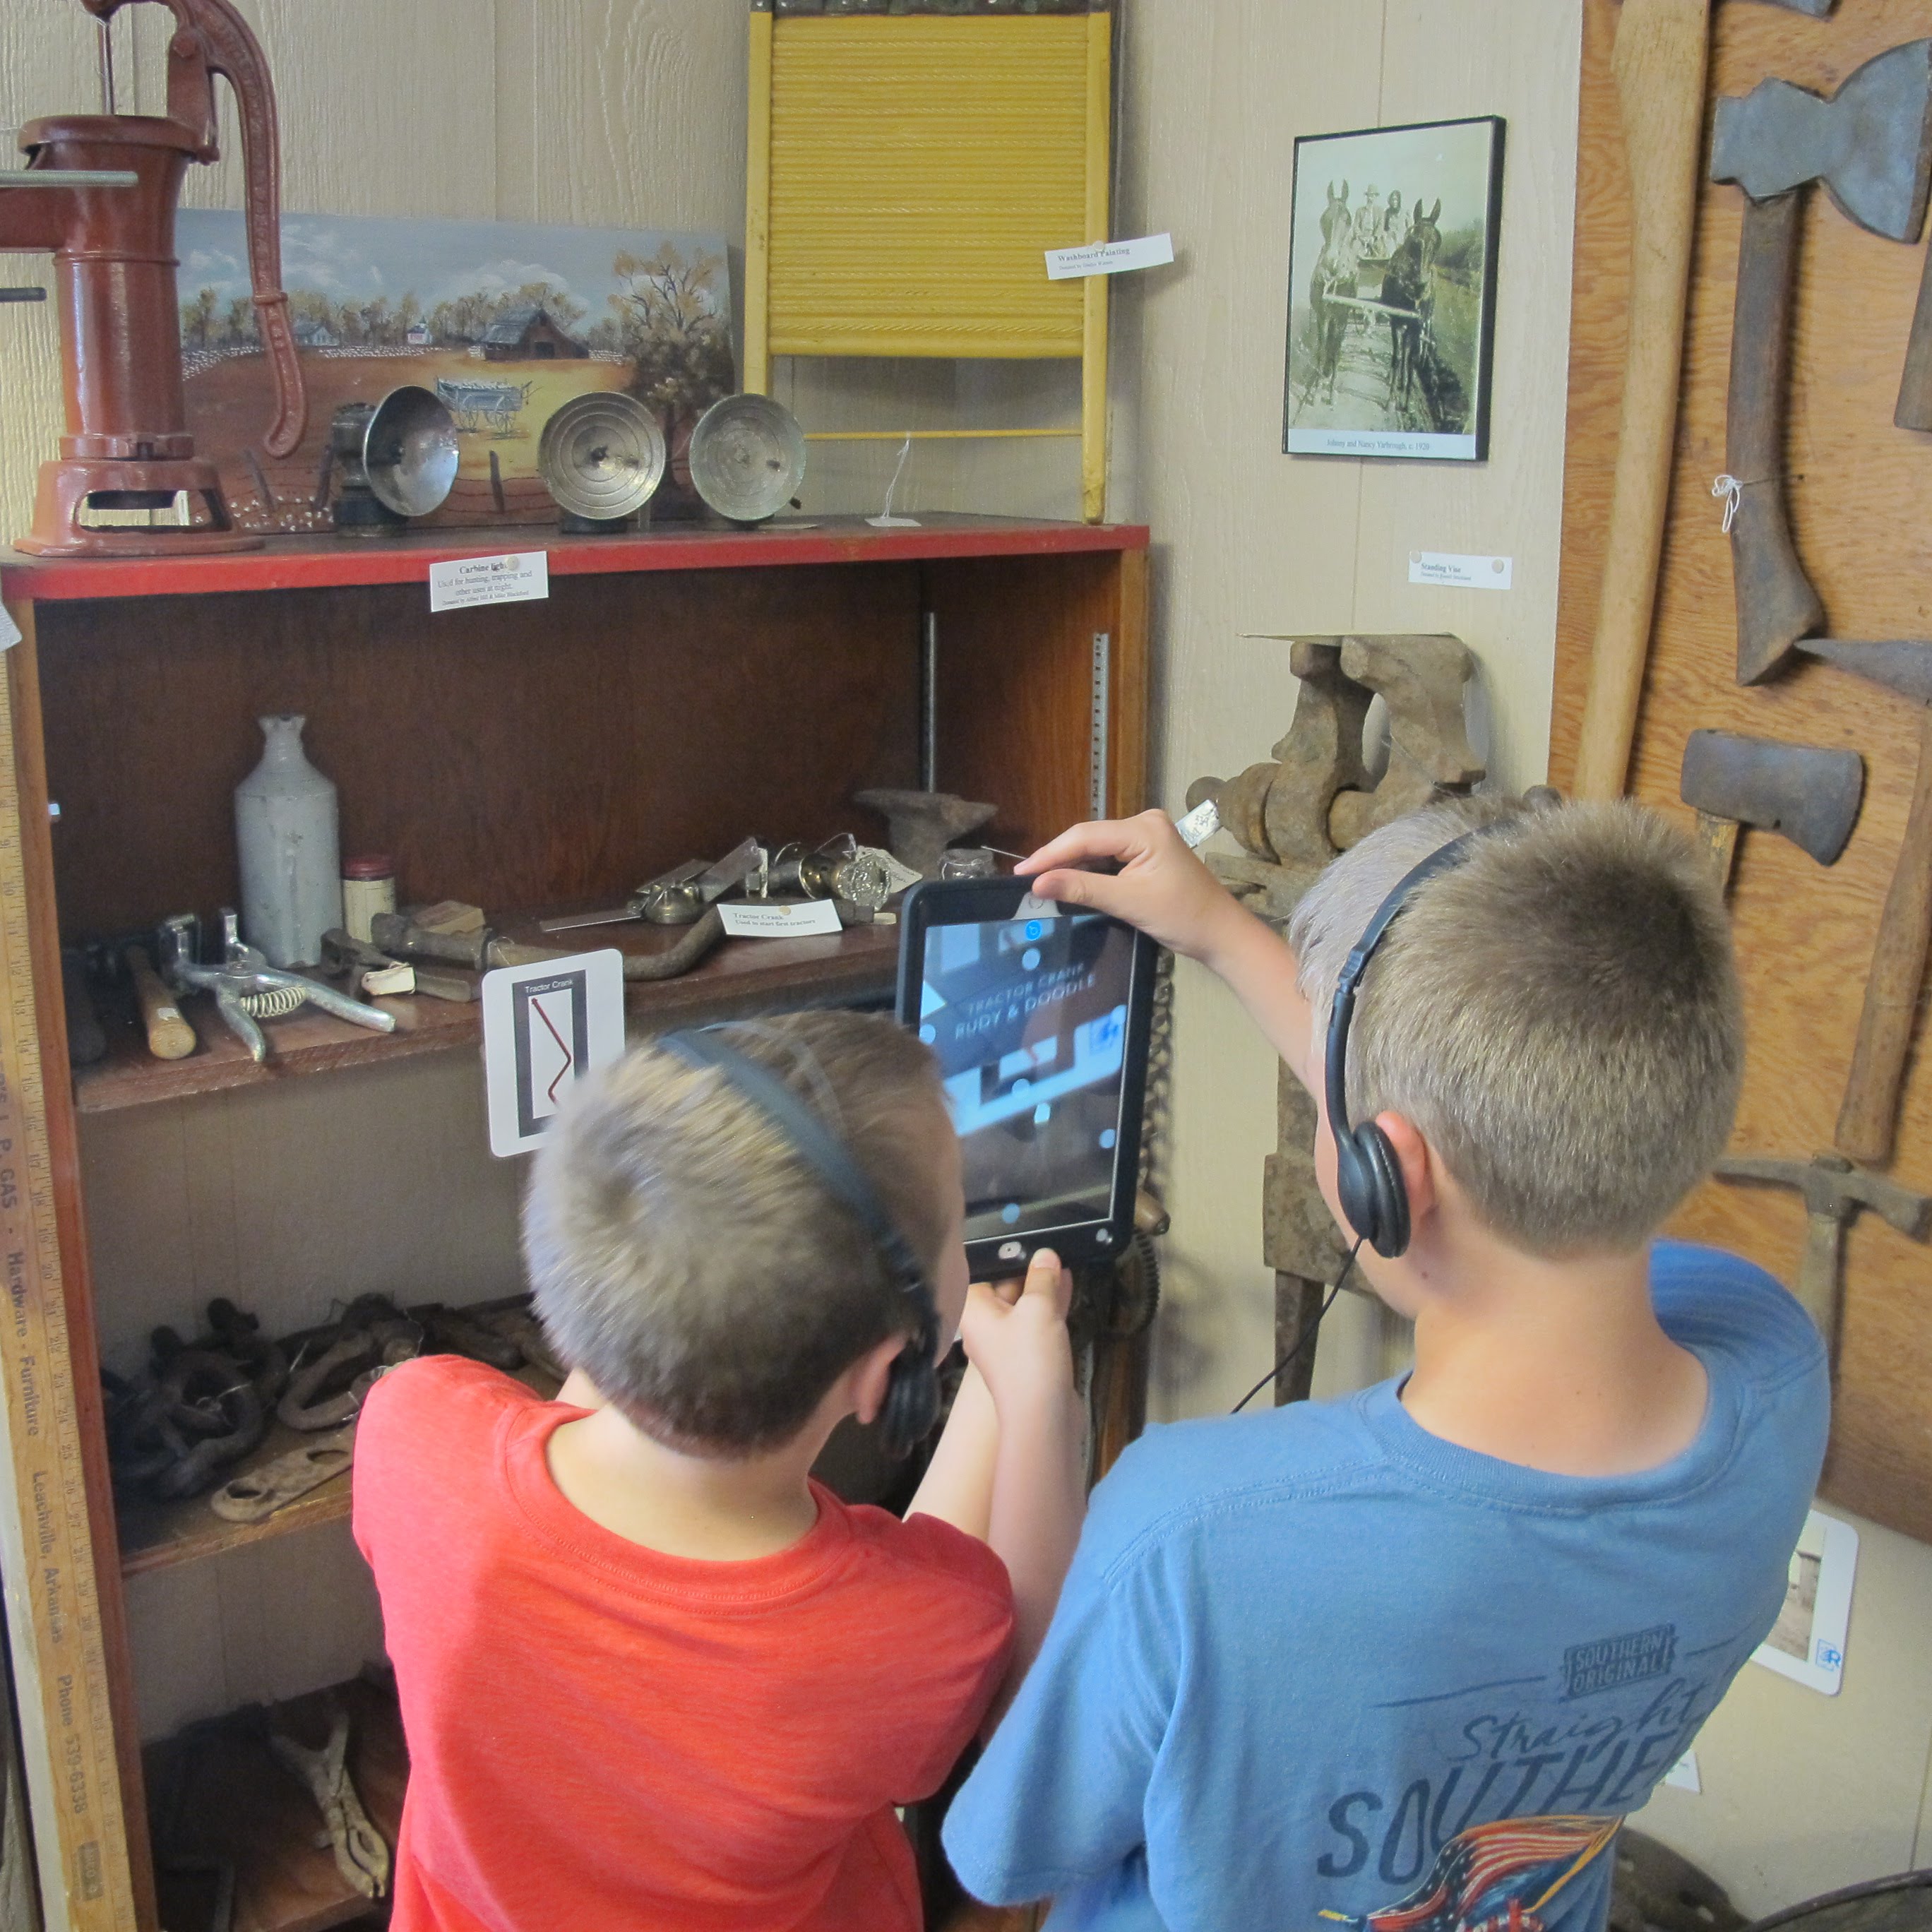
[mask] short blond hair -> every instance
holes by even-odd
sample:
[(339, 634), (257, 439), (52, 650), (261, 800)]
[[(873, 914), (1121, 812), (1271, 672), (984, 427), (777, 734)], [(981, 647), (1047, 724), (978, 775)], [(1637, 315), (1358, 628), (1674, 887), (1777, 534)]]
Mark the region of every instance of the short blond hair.
[[(561, 1356), (654, 1438), (706, 1453), (738, 1456), (776, 1446), (797, 1432), (838, 1376), (877, 1342), (916, 1329), (918, 1315), (856, 1216), (833, 1197), (764, 1112), (717, 1072), (646, 1043), (576, 1088), (538, 1151), (524, 1208), (524, 1248), (537, 1306)], [(940, 1151), (951, 1130), (935, 1064), (926, 1047), (886, 1016), (820, 1011), (733, 1025), (722, 1036), (734, 1050), (781, 1078), (850, 1152), (931, 1276), (951, 1223)]]
[(1467, 799), (1430, 806), (1382, 829), (1331, 863), (1297, 907), (1288, 932), (1322, 1039), (1342, 965), (1382, 899), (1412, 867), (1475, 824), (1494, 826), (1458, 865), (1424, 884), (1369, 964), (1348, 1036), (1346, 1089), (1352, 1122), (1396, 1112), (1426, 1135), (1488, 1226), (1523, 1250), (1550, 1258), (1631, 1248), (1652, 1234), (1724, 1150), (1735, 1118), (1744, 1058), (1742, 1006), (1727, 918), (1713, 873), (1688, 839), (1658, 814), (1632, 804), (1564, 804), (1532, 810), (1510, 799)]

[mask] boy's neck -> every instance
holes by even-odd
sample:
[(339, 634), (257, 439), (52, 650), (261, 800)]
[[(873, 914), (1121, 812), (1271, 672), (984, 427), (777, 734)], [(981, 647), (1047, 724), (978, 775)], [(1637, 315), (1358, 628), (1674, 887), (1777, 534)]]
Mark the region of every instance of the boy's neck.
[(1415, 1322), (1415, 1367), (1401, 1392), (1404, 1409), (1420, 1426), (1449, 1442), (1514, 1463), (1556, 1474), (1590, 1477), (1631, 1473), (1660, 1466), (1689, 1447), (1701, 1427), (1708, 1388), (1702, 1363), (1663, 1331), (1651, 1305), (1648, 1250), (1557, 1262), (1528, 1256), (1484, 1235), (1465, 1244), (1425, 1297)]
[(668, 1556), (712, 1561), (746, 1561), (778, 1553), (808, 1534), (818, 1517), (808, 1474), (829, 1431), (808, 1428), (774, 1451), (732, 1460), (686, 1454), (656, 1441), (635, 1426), (615, 1407), (608, 1406), (554, 1431), (547, 1445), (549, 1472), (566, 1501), (601, 1526), (628, 1541)]

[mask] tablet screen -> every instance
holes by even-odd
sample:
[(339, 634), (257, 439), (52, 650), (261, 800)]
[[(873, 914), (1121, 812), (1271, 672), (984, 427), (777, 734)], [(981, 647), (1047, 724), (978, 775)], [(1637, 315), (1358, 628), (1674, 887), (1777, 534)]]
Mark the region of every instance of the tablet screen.
[(962, 1151), (968, 1241), (1031, 1234), (1109, 1217), (1121, 1124), (1124, 1065), (1136, 941), (1131, 931), (1097, 914), (1068, 914), (933, 926), (925, 934), (919, 1032), (938, 1057)]

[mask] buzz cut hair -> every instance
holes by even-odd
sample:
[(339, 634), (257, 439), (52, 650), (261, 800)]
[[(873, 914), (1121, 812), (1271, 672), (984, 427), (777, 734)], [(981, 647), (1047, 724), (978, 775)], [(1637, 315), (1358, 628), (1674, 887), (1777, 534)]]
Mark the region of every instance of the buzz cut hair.
[[(538, 1149), (523, 1210), (524, 1249), (536, 1308), (560, 1356), (652, 1438), (691, 1453), (739, 1458), (779, 1446), (798, 1433), (838, 1376), (879, 1342), (917, 1330), (919, 1313), (854, 1212), (835, 1197), (770, 1117), (720, 1073), (647, 1042), (578, 1085)], [(932, 1280), (952, 1223), (944, 1150), (953, 1132), (930, 1051), (887, 1016), (823, 1010), (742, 1023), (724, 1029), (730, 1046), (783, 1082), (848, 1151)]]
[(1490, 1228), (1520, 1250), (1550, 1259), (1630, 1250), (1653, 1234), (1724, 1151), (1736, 1116), (1744, 1054), (1742, 1010), (1727, 915), (1714, 872), (1688, 839), (1656, 813), (1628, 802), (1526, 806), (1518, 800), (1481, 797), (1440, 802), (1384, 826), (1330, 864), (1297, 906), (1288, 931), (1322, 1043), (1343, 964), (1382, 901), (1408, 872), (1454, 838), (1483, 826), (1460, 862), (1424, 883), (1377, 949), (1364, 974), (1348, 1036), (1345, 1092), (1352, 1123), (1393, 1111), (1422, 1132)]

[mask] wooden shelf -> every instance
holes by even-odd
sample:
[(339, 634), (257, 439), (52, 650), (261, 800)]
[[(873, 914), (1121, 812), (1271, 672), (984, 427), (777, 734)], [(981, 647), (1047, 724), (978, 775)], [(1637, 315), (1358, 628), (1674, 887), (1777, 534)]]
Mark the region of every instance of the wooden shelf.
[[(197, 1032), (196, 1052), (180, 1061), (160, 1061), (151, 1056), (130, 1010), (104, 1004), (101, 1018), (110, 1044), (102, 1060), (74, 1070), (76, 1106), (86, 1114), (476, 1046), (481, 1038), (481, 1005), (410, 996), (372, 1002), (397, 1017), (396, 1031), (380, 1034), (306, 1007), (288, 1018), (265, 1022), (272, 1058), (258, 1066), (216, 1013), (210, 996), (195, 995), (183, 1007)], [(894, 985), (898, 939), (896, 926), (855, 926), (836, 936), (792, 939), (728, 940), (692, 972), (673, 980), (627, 985), (627, 1018), (632, 1032), (646, 1033), (776, 1010), (853, 1003), (889, 995)], [(676, 944), (682, 930), (628, 925), (586, 929), (574, 936), (585, 951), (612, 945), (630, 955), (661, 952)], [(573, 935), (547, 935), (532, 918), (512, 920), (502, 930), (524, 944), (568, 944)]]
[[(351, 1463), (329, 1480), (258, 1523), (233, 1522), (214, 1514), (207, 1491), (191, 1498), (164, 1502), (144, 1498), (120, 1498), (116, 1511), (122, 1574), (128, 1576), (218, 1555), (234, 1549), (342, 1519), (350, 1513)], [(319, 1436), (291, 1429), (277, 1421), (256, 1450), (222, 1472), (223, 1484), (250, 1474), (278, 1456), (316, 1442)], [(555, 1378), (532, 1364), (517, 1371), (515, 1377), (546, 1400), (554, 1397), (560, 1384)], [(524, 1297), (475, 1304), (466, 1312), (487, 1312), (524, 1303)]]
[[(330, 1932), (385, 1908), (349, 1888), (322, 1835), (321, 1814), (307, 1789), (272, 1754), (259, 1713), (244, 1712), (146, 1747), (142, 1757), (153, 1824), (164, 1924), (180, 1923), (167, 1914), (176, 1887), (205, 1896), (207, 1879), (170, 1873), (170, 1862), (230, 1864), (235, 1875), (232, 1932)], [(350, 1771), (358, 1798), (394, 1855), (409, 1769), (398, 1708), (393, 1695), (360, 1678), (278, 1707), (278, 1724), (312, 1748), (324, 1742), (328, 1726), (322, 1700), (333, 1694), (350, 1714)]]
[(464, 557), (544, 550), (551, 576), (964, 559), (1145, 550), (1150, 538), (1146, 526), (1096, 525), (943, 514), (922, 516), (916, 529), (880, 530), (859, 517), (796, 518), (752, 529), (674, 526), (632, 536), (568, 536), (548, 526), (473, 531), (418, 530), (389, 538), (269, 538), (259, 550), (212, 556), (166, 556), (109, 559), (38, 558), (0, 548), (0, 591), (9, 601), (141, 597), (427, 582), (430, 565)]

